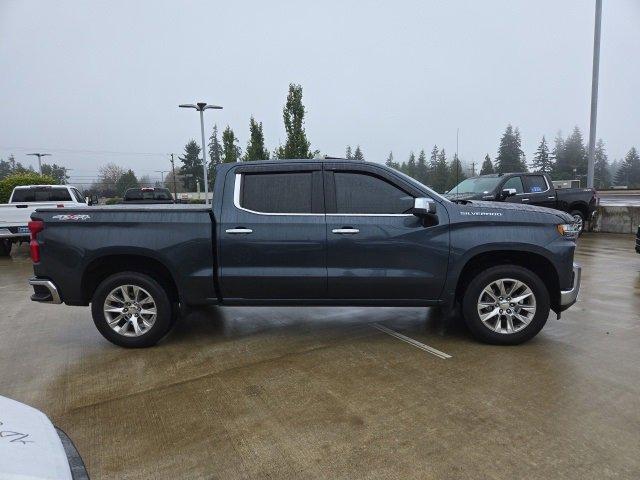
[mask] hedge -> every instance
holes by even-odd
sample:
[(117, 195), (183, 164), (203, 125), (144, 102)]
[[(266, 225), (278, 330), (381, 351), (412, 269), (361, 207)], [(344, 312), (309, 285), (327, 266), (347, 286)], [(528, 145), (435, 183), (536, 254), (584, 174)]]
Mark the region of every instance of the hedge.
[(34, 172), (26, 172), (24, 173), (17, 173), (9, 175), (0, 181), (0, 203), (7, 203), (15, 186), (30, 185), (49, 185), (58, 183), (53, 177), (46, 175), (40, 175)]

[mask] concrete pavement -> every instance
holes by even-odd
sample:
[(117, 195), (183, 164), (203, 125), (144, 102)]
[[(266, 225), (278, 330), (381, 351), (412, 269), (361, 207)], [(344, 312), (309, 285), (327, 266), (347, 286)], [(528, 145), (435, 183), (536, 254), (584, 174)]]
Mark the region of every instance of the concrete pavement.
[[(640, 255), (635, 254), (631, 235), (585, 234), (580, 240), (577, 258), (584, 266), (580, 301), (557, 321), (552, 316), (541, 333), (530, 343), (512, 348), (477, 344), (460, 324), (448, 322), (434, 310), (413, 308), (212, 308), (192, 313), (157, 348), (127, 351), (110, 344), (95, 331), (88, 308), (33, 304), (28, 300), (31, 265), (24, 247), (10, 259), (0, 258), (0, 394), (40, 408), (74, 440), (93, 479), (259, 478), (528, 479), (640, 478)], [(444, 359), (373, 327), (375, 323), (452, 356)]]

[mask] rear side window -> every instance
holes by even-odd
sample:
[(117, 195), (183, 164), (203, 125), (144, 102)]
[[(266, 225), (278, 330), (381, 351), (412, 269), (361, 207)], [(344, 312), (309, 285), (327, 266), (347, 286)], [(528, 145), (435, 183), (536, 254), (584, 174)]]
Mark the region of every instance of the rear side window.
[(513, 177), (506, 181), (506, 182), (502, 188), (507, 189), (511, 188), (515, 189), (517, 194), (522, 194), (524, 190), (523, 191), (523, 186), (522, 182), (521, 177), (517, 176), (518, 177)]
[(247, 174), (242, 175), (240, 206), (253, 211), (267, 213), (313, 213), (312, 206), (313, 185), (312, 178), (312, 172), (294, 172)]
[(12, 203), (29, 202), (54, 202), (71, 201), (71, 196), (66, 188), (32, 188), (28, 189), (20, 189), (15, 191), (12, 199)]
[(403, 214), (413, 207), (414, 201), (412, 196), (386, 181), (371, 175), (349, 172), (334, 172), (336, 196), (336, 212), (351, 214)]
[(546, 191), (548, 189), (546, 181), (543, 175), (533, 175), (525, 177), (526, 193), (538, 193)]

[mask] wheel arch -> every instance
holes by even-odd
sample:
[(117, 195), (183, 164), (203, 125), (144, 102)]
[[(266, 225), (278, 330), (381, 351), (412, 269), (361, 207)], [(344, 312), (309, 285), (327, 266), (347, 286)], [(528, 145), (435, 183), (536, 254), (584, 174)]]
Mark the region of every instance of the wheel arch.
[(528, 269), (535, 273), (544, 283), (548, 291), (552, 309), (556, 310), (560, 301), (560, 286), (558, 273), (552, 262), (543, 255), (534, 252), (518, 250), (491, 250), (479, 253), (469, 258), (463, 266), (457, 281), (455, 292), (455, 300), (459, 302), (462, 298), (466, 289), (473, 278), (480, 272), (490, 267), (501, 265), (517, 265)]
[(139, 254), (107, 254), (94, 259), (89, 263), (82, 276), (81, 285), (82, 298), (84, 302), (89, 303), (96, 289), (101, 282), (108, 277), (114, 274), (128, 271), (140, 273), (148, 275), (158, 282), (167, 292), (172, 302), (178, 302), (180, 298), (180, 293), (175, 280), (171, 272), (167, 266), (159, 260), (150, 256)]

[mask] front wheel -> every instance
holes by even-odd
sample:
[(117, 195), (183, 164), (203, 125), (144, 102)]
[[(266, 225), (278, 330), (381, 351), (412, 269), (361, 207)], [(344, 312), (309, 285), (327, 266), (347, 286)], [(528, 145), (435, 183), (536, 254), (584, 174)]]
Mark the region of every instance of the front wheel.
[(468, 285), (463, 298), (463, 316), (474, 337), (486, 343), (502, 345), (513, 345), (522, 343), (534, 337), (545, 325), (550, 311), (549, 293), (541, 279), (533, 272), (523, 267), (512, 265), (501, 265), (484, 270), (477, 274)]
[(574, 221), (578, 227), (578, 230), (580, 234), (583, 232), (585, 223), (585, 217), (581, 211), (575, 210), (569, 213), (573, 217)]
[(167, 293), (161, 285), (148, 275), (135, 272), (124, 272), (109, 276), (98, 287), (93, 295), (91, 308), (94, 322), (97, 328), (104, 337), (111, 342), (121, 347), (136, 348), (153, 346), (169, 331), (173, 322), (173, 309)]

